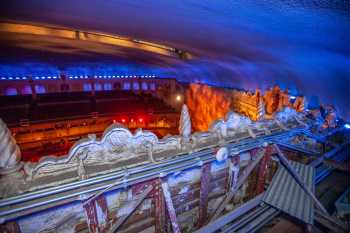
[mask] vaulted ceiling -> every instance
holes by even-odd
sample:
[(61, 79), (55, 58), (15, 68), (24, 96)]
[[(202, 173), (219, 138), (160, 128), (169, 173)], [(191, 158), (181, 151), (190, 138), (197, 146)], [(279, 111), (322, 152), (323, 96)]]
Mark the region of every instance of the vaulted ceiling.
[[(274, 84), (289, 88), (296, 94), (301, 93), (307, 95), (312, 103), (318, 99), (322, 102), (334, 104), (343, 115), (350, 120), (350, 103), (348, 96), (350, 81), (350, 1), (346, 0), (262, 0), (258, 1), (252, 0), (166, 0), (119, 1), (115, 0), (33, 0), (29, 1), (19, 0), (2, 0), (1, 21), (31, 22), (37, 24), (54, 25), (82, 30), (120, 35), (136, 39), (154, 42), (187, 51), (194, 55), (193, 59), (185, 60), (170, 59), (163, 56), (135, 52), (109, 53), (75, 50), (70, 43), (51, 46), (51, 50), (44, 48), (30, 48), (17, 45), (10, 40), (3, 40), (1, 44), (3, 52), (1, 56), (0, 72), (9, 72), (13, 69), (21, 69), (35, 64), (44, 67), (73, 70), (75, 69), (93, 72), (97, 69), (114, 71), (116, 66), (124, 72), (141, 72), (141, 70), (172, 76), (184, 81), (201, 81), (218, 85), (252, 89), (258, 87), (263, 89)], [(70, 54), (54, 50), (70, 51)]]

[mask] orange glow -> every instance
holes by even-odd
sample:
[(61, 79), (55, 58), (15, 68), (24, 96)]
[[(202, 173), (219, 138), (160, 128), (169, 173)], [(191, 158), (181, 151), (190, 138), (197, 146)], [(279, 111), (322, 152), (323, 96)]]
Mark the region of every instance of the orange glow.
[(181, 99), (181, 95), (177, 95), (176, 97), (176, 101), (180, 102), (182, 98)]
[(190, 111), (192, 126), (194, 130), (207, 131), (212, 122), (220, 118), (224, 118), (226, 114), (230, 109), (231, 101), (230, 92), (207, 86), (208, 85), (194, 84), (190, 84), (189, 88), (186, 93), (187, 97), (187, 104)]
[[(177, 52), (173, 52), (177, 49), (161, 44), (140, 40), (135, 39), (111, 34), (103, 34), (95, 32), (83, 31), (78, 30), (74, 29), (64, 28), (58, 28), (54, 26), (36, 25), (25, 24), (17, 23), (0, 23), (0, 32), (34, 35), (40, 37), (53, 37), (67, 39), (71, 39), (90, 42), (96, 43), (100, 43), (115, 46), (128, 48), (135, 49), (167, 56), (174, 57), (178, 57), (180, 56)], [(186, 51), (181, 55), (181, 59), (189, 59), (193, 56)]]

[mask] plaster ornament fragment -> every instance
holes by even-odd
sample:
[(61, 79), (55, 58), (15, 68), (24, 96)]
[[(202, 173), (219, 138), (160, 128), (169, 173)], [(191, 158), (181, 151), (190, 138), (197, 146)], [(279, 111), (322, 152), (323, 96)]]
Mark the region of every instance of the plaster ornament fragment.
[(228, 135), (227, 134), (227, 125), (225, 121), (221, 119), (216, 121), (211, 125), (210, 131), (217, 134), (221, 143), (224, 143), (225, 139)]
[(149, 161), (153, 162), (151, 163), (156, 163), (156, 162), (153, 156), (153, 144), (151, 143), (145, 143), (144, 145), (147, 149), (147, 153)]
[(228, 157), (228, 149), (226, 147), (222, 147), (217, 151), (215, 156), (217, 161), (220, 162), (225, 161)]
[(0, 198), (4, 198), (11, 195), (15, 193), (21, 193), (25, 188), (24, 174), (20, 170), (22, 164), (20, 161), (21, 157), (21, 153), (19, 148), (17, 144), (10, 131), (4, 122), (0, 118)]
[(184, 104), (182, 107), (179, 125), (179, 132), (182, 137), (186, 139), (190, 139), (189, 138), (191, 134), (191, 121), (189, 111), (187, 105)]
[(16, 171), (20, 168), (21, 164), (20, 161), (21, 157), (21, 153), (19, 148), (17, 144), (10, 131), (4, 122), (0, 118), (0, 174), (6, 174), (11, 172)]
[(77, 156), (77, 157), (79, 161), (78, 168), (78, 175), (80, 179), (80, 180), (84, 180), (88, 177), (87, 176), (86, 170), (84, 165), (84, 161), (88, 156), (89, 151), (88, 153), (88, 151), (84, 152), (86, 151), (82, 152), (83, 153)]
[(234, 112), (229, 112), (227, 115), (226, 119), (227, 127), (228, 130), (234, 130), (238, 128), (240, 123), (240, 117), (241, 119), (240, 115)]

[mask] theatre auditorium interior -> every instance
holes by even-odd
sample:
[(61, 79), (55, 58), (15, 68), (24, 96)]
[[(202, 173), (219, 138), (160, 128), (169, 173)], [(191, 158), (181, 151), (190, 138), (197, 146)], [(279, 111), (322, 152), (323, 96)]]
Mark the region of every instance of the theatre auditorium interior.
[(0, 233), (210, 233), (228, 232), (295, 233), (350, 232), (350, 0), (123, 0), (1, 0), (0, 10)]

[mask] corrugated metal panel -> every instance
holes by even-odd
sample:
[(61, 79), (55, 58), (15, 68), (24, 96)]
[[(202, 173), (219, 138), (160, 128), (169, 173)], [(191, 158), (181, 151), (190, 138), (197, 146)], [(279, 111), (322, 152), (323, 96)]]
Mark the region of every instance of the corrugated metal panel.
[[(289, 173), (283, 165), (280, 165), (274, 177), (263, 198), (264, 202), (294, 217), (306, 223), (313, 224), (314, 214), (314, 205), (312, 200), (310, 196), (306, 194), (306, 193)], [(313, 167), (292, 161), (290, 163), (295, 170), (299, 175), (308, 188), (314, 191), (314, 179), (315, 171)]]

